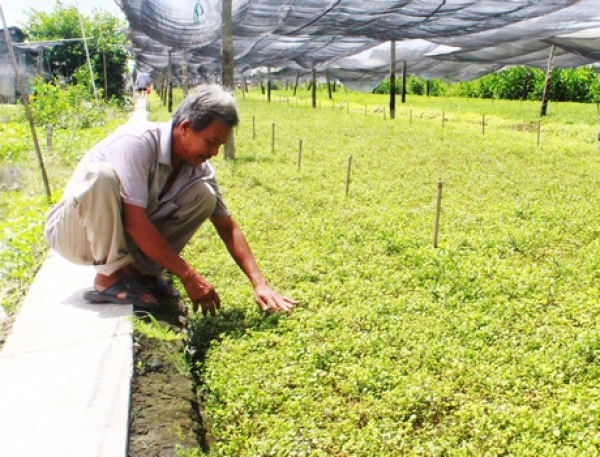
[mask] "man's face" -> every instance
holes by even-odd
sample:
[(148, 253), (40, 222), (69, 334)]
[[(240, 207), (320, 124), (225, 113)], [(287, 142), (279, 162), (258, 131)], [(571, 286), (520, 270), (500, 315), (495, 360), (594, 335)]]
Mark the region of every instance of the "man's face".
[(189, 123), (183, 123), (179, 126), (182, 130), (183, 150), (181, 154), (183, 159), (193, 166), (198, 166), (218, 154), (220, 146), (226, 142), (231, 131), (231, 127), (217, 120), (213, 120), (207, 127), (198, 132), (194, 132)]

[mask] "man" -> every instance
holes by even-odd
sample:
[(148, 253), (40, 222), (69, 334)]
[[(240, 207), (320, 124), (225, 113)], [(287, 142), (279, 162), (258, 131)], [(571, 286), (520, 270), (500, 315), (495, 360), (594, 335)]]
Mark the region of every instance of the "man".
[(135, 86), (139, 96), (144, 99), (146, 94), (150, 83), (150, 75), (145, 72), (138, 72), (136, 78)]
[(272, 290), (262, 275), (242, 232), (233, 219), (223, 200), (209, 159), (217, 155), (221, 145), (225, 143), (232, 129), (239, 122), (234, 98), (217, 85), (203, 85), (184, 100), (167, 124), (144, 123), (124, 125), (91, 149), (83, 158), (66, 188), (62, 199), (48, 215), (45, 231), (51, 247), (68, 260), (77, 264), (94, 265), (97, 271), (93, 290), (84, 295), (91, 302), (132, 303), (139, 307), (156, 309), (160, 296), (178, 297), (178, 292), (161, 277), (164, 269), (179, 277), (196, 311), (199, 305), (204, 313), (215, 314), (220, 305), (219, 297), (212, 285), (180, 257), (180, 252), (205, 220), (209, 218), (232, 256), (251, 282), (255, 299), (263, 311), (290, 311), (295, 303)]

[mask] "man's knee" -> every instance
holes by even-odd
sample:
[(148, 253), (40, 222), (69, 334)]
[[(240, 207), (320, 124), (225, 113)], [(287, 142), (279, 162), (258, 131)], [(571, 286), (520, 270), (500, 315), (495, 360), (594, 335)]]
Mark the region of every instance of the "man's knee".
[(94, 196), (104, 196), (104, 198), (111, 199), (114, 197), (120, 199), (120, 181), (114, 169), (105, 163), (100, 162), (89, 164), (83, 177), (73, 191), (72, 197), (79, 202), (97, 198)]
[(112, 167), (106, 163), (102, 162), (90, 163), (86, 170), (85, 180), (97, 186), (100, 186), (108, 188), (120, 188), (120, 183), (118, 175)]
[(214, 189), (207, 183), (203, 181), (196, 181), (187, 188), (178, 199), (178, 206), (181, 208), (192, 208), (195, 213), (205, 214), (207, 218), (215, 209), (217, 199)]

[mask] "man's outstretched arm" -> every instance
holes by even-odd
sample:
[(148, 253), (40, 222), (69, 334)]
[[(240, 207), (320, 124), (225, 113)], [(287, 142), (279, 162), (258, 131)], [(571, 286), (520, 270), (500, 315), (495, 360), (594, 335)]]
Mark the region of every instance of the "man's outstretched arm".
[(249, 279), (254, 289), (254, 298), (263, 311), (280, 311), (289, 312), (294, 306), (295, 302), (291, 299), (280, 295), (271, 288), (263, 276), (257, 264), (250, 248), (241, 230), (230, 215), (221, 217), (211, 217), (211, 221), (227, 248), (233, 258)]
[(195, 311), (200, 306), (204, 314), (209, 313), (216, 316), (216, 308), (220, 308), (220, 300), (213, 286), (182, 259), (147, 217), (146, 209), (135, 205), (123, 204), (123, 213), (124, 229), (140, 249), (145, 254), (152, 260), (180, 278), (193, 305)]

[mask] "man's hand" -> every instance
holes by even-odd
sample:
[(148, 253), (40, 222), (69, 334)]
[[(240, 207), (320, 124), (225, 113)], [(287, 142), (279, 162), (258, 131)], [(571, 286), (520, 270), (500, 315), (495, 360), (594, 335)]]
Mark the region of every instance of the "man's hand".
[(187, 293), (193, 304), (194, 311), (198, 311), (198, 306), (200, 305), (203, 315), (207, 315), (210, 311), (211, 316), (216, 316), (216, 309), (220, 309), (220, 299), (213, 286), (200, 275), (194, 272), (190, 272), (181, 279)]
[(271, 287), (266, 284), (255, 286), (254, 291), (254, 298), (263, 312), (275, 311), (274, 312), (280, 311), (287, 312), (292, 310), (295, 304), (295, 301), (287, 297), (281, 296), (271, 289)]

